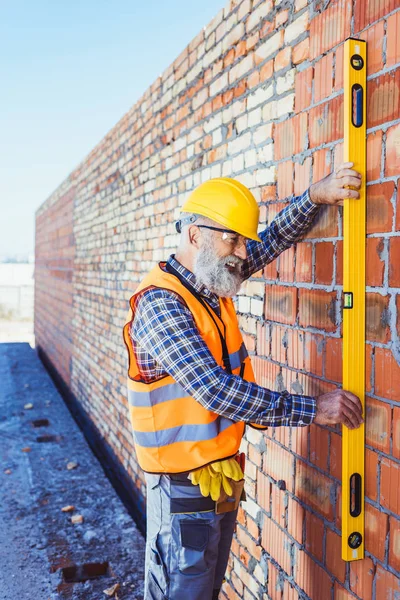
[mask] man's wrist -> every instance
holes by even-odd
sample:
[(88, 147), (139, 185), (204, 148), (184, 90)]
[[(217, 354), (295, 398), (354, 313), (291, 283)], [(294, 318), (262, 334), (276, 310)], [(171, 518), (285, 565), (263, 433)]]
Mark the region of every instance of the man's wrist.
[(319, 205), (320, 203), (318, 196), (317, 189), (318, 184), (316, 182), (309, 187), (309, 195), (310, 199), (314, 204)]

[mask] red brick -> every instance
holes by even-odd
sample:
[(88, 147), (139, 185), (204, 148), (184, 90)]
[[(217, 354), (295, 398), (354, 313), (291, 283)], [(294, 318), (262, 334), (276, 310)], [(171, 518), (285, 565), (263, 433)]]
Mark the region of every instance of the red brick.
[(311, 21), (310, 28), (310, 43), (311, 41), (310, 54), (311, 58), (316, 58), (341, 42), (350, 36), (350, 29), (352, 14), (352, 6), (349, 2), (336, 1), (328, 8), (320, 13)]
[(365, 503), (365, 549), (379, 560), (384, 561), (386, 540), (388, 529), (388, 516), (384, 513), (367, 503)]
[(390, 400), (394, 400), (398, 402), (400, 399), (400, 367), (396, 361), (391, 351), (381, 348), (376, 348), (375, 353), (375, 394)]
[(337, 600), (354, 600), (355, 596), (351, 594), (344, 588), (338, 583), (335, 580), (334, 589), (334, 599)]
[(332, 573), (338, 581), (344, 582), (346, 574), (346, 562), (341, 559), (341, 537), (333, 531), (327, 528), (326, 537), (326, 566), (330, 573)]
[(376, 21), (395, 9), (397, 7), (396, 0), (363, 0), (355, 3), (354, 23), (355, 31), (359, 31), (367, 25)]
[(333, 88), (333, 52), (331, 52), (315, 63), (314, 80), (314, 102), (317, 103), (331, 95)]
[(323, 544), (324, 524), (322, 519), (313, 514), (306, 510), (305, 515), (305, 521), (306, 525), (305, 532), (305, 546), (306, 550), (315, 556), (318, 560), (322, 562), (323, 552)]
[(387, 182), (383, 183), (367, 186), (367, 234), (373, 233), (388, 232), (392, 230), (393, 214), (393, 206), (391, 202), (391, 199), (394, 193), (394, 182)]
[(308, 459), (308, 438), (309, 434), (308, 432), (308, 428), (302, 427), (292, 428), (291, 433), (291, 451), (300, 456)]
[(279, 489), (277, 485), (272, 485), (271, 498), (271, 516), (274, 521), (283, 528), (285, 528), (285, 519), (286, 501), (287, 493)]
[(326, 337), (326, 348), (325, 371), (325, 377), (338, 383), (342, 383), (342, 339), (338, 338)]
[(392, 120), (400, 119), (400, 69), (397, 70), (380, 76), (372, 80), (367, 82), (367, 119), (369, 127), (374, 127)]
[(390, 334), (390, 330), (388, 322), (389, 296), (382, 296), (377, 293), (366, 293), (366, 338), (370, 341), (375, 341), (385, 343), (389, 340)]
[(320, 242), (315, 245), (315, 282), (318, 284), (331, 284), (333, 279), (333, 267), (334, 245), (330, 242)]
[(252, 353), (255, 352), (256, 345), (256, 341), (254, 337), (248, 334), (244, 333), (242, 333), (243, 340), (245, 344), (247, 351)]
[(371, 559), (366, 557), (362, 560), (352, 561), (350, 564), (350, 589), (364, 600), (372, 600), (372, 591), (373, 579), (375, 571), (375, 566)]
[(303, 242), (297, 244), (296, 249), (296, 268), (295, 266), (296, 280), (298, 282), (312, 282), (312, 244)]
[(309, 505), (322, 514), (328, 519), (332, 521), (333, 515), (332, 494), (334, 486), (333, 482), (327, 477), (319, 473), (308, 465), (297, 459), (296, 478), (296, 496), (305, 503)]
[(238, 527), (236, 532), (237, 538), (240, 544), (258, 561), (260, 560), (261, 556), (261, 546), (257, 545), (247, 532), (242, 527)]
[[(388, 128), (387, 132), (386, 145), (385, 172), (385, 176), (398, 176), (400, 172), (400, 124)], [(400, 216), (398, 213), (397, 218), (397, 223), (400, 224)], [(397, 230), (399, 230), (399, 226), (397, 226)]]
[(306, 510), (295, 500), (290, 497), (288, 499), (288, 521), (287, 528), (289, 533), (299, 544), (303, 544), (303, 524), (305, 517)]
[(381, 157), (382, 147), (382, 131), (376, 131), (367, 135), (367, 180), (371, 181), (376, 180), (380, 178)]
[(286, 484), (286, 489), (292, 492), (293, 488), (294, 458), (289, 452), (289, 451), (279, 446), (271, 440), (266, 439), (267, 451), (264, 457), (263, 471), (277, 481), (280, 480), (284, 480)]
[(282, 600), (299, 600), (299, 595), (296, 589), (286, 580), (285, 579), (284, 583)]
[(266, 552), (275, 559), (286, 573), (290, 574), (290, 567), (291, 561), (289, 540), (286, 534), (269, 518), (265, 518), (262, 531), (262, 545)]
[(313, 599), (331, 599), (332, 581), (329, 575), (318, 565), (313, 561), (311, 557), (301, 550), (296, 550), (294, 575), (295, 581), (301, 589), (305, 591), (308, 596)]
[(290, 46), (287, 46), (287, 47), (281, 50), (276, 56), (274, 60), (274, 71), (276, 72), (287, 67), (291, 64), (291, 54), (292, 50)]
[[(390, 66), (400, 62), (400, 42), (399, 38), (400, 24), (400, 12), (396, 12), (395, 14), (388, 17), (387, 22), (387, 29), (386, 34), (387, 38), (386, 61), (386, 66)], [(393, 4), (395, 4), (394, 0), (393, 0)]]
[(296, 65), (308, 59), (309, 55), (309, 50), (310, 40), (308, 36), (306, 39), (299, 43), (293, 48), (292, 61), (294, 65)]
[(294, 194), (299, 195), (305, 191), (309, 187), (311, 170), (311, 157), (307, 157), (301, 162), (295, 162), (294, 165), (295, 169), (294, 186)]
[(293, 193), (293, 162), (290, 160), (278, 164), (277, 171), (277, 185), (278, 197), (282, 199), (286, 198)]
[(258, 86), (260, 82), (260, 75), (259, 71), (254, 71), (254, 72), (250, 74), (247, 78), (247, 89), (251, 89)]
[(343, 138), (343, 96), (338, 96), (330, 101), (317, 106), (310, 110), (309, 125), (309, 143), (311, 148)]
[(338, 434), (331, 432), (330, 435), (330, 474), (337, 479), (341, 479), (342, 475), (342, 438)]
[(266, 285), (265, 310), (265, 316), (267, 320), (275, 321), (288, 324), (294, 324), (296, 319), (297, 309), (297, 289), (294, 287), (287, 287), (276, 285)]
[(294, 258), (295, 254), (295, 249), (292, 245), (292, 247), (284, 251), (279, 257), (279, 280), (282, 282), (286, 282), (290, 283), (294, 282), (294, 274), (295, 262)]
[(273, 60), (270, 60), (260, 68), (260, 82), (270, 81), (273, 74)]
[(313, 159), (313, 182), (317, 182), (325, 177), (330, 174), (331, 170), (331, 154), (330, 150), (326, 149), (322, 149), (314, 152), (312, 157)]
[(393, 457), (400, 459), (400, 408), (395, 407), (393, 411)]
[(384, 21), (379, 22), (362, 33), (362, 39), (366, 40), (367, 44), (367, 75), (374, 74), (383, 68), (383, 52), (384, 30)]
[(271, 561), (268, 566), (268, 577), (267, 588), (269, 597), (273, 600), (281, 600), (282, 596), (281, 587), (279, 579), (280, 579), (280, 574), (277, 568), (276, 568)]
[(365, 426), (366, 438), (366, 442), (370, 445), (387, 453), (389, 452), (390, 444), (391, 412), (391, 406), (381, 401), (366, 397), (366, 421)]
[(400, 577), (392, 574), (385, 570), (378, 564), (376, 574), (376, 599), (389, 600), (397, 600), (400, 596)]
[(381, 257), (384, 247), (384, 243), (383, 238), (367, 238), (366, 243), (366, 284), (369, 286), (383, 286), (383, 281), (385, 264)]
[(254, 356), (252, 359), (252, 363), (257, 384), (272, 390), (276, 390), (277, 378), (280, 372), (280, 366), (270, 361)]
[(377, 485), (378, 483), (378, 455), (374, 452), (372, 450), (366, 449), (365, 454), (365, 493), (367, 497), (374, 501), (377, 501), (378, 493)]
[(257, 352), (258, 356), (263, 356), (267, 357), (270, 353), (269, 336), (269, 324), (262, 324), (258, 322), (257, 325)]
[(399, 337), (400, 335), (400, 295), (396, 295), (396, 302), (397, 320), (397, 325), (396, 323), (397, 333)]
[(299, 330), (288, 329), (286, 337), (287, 341), (287, 357), (288, 365), (296, 369), (304, 370), (309, 373), (322, 376), (323, 366), (323, 340), (322, 336)]
[(282, 327), (273, 325), (275, 326), (271, 326), (271, 356), (272, 360), (285, 364), (286, 362), (286, 344), (285, 339), (286, 329)]
[(299, 325), (306, 327), (313, 327), (332, 332), (336, 330), (336, 292), (327, 292), (323, 290), (315, 290), (299, 289)]
[(390, 537), (389, 560), (389, 565), (398, 572), (400, 572), (400, 520), (390, 516)]
[(343, 243), (341, 240), (336, 243), (336, 283), (339, 285), (343, 285)]
[(370, 344), (366, 344), (365, 347), (365, 388), (366, 392), (372, 392), (372, 378), (373, 374), (372, 353), (372, 347)]
[(310, 443), (310, 461), (321, 469), (327, 471), (328, 467), (329, 445), (329, 434), (328, 430), (324, 429), (317, 425), (312, 424), (310, 427), (310, 435), (309, 439)]
[(306, 109), (311, 105), (312, 97), (312, 90), (313, 68), (309, 67), (303, 71), (296, 73), (295, 80), (295, 112), (297, 113), (302, 111)]
[(339, 91), (337, 90), (343, 89), (344, 83), (344, 73), (343, 69), (344, 61), (344, 45), (342, 44), (336, 49), (335, 56), (335, 74), (334, 91)]
[(381, 476), (380, 499), (380, 504), (398, 515), (400, 511), (400, 497), (399, 493), (400, 479), (400, 468), (399, 464), (389, 459), (385, 458), (381, 462)]
[(267, 512), (271, 511), (270, 510), (270, 501), (272, 485), (270, 481), (265, 474), (260, 471), (257, 471), (257, 504)]

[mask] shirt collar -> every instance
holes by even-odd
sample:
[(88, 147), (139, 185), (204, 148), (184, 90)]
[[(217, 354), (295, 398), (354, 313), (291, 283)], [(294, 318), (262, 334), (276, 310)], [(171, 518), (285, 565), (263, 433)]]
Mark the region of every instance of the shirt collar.
[(180, 274), (194, 289), (198, 293), (213, 302), (219, 304), (219, 299), (217, 295), (209, 291), (203, 284), (199, 284), (196, 279), (195, 274), (185, 267), (176, 259), (174, 254), (171, 254), (167, 261), (173, 268), (177, 270)]

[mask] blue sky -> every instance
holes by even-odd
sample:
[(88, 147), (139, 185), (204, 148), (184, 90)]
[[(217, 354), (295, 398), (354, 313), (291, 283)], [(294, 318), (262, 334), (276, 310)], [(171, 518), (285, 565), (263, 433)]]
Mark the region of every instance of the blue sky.
[(70, 0), (66, 2), (2, 0), (0, 26), (0, 226), (0, 256), (7, 254), (34, 253), (34, 213), (37, 208), (126, 112), (152, 83), (224, 5), (226, 0), (203, 0), (196, 2), (185, 0), (137, 0), (113, 2), (102, 0)]

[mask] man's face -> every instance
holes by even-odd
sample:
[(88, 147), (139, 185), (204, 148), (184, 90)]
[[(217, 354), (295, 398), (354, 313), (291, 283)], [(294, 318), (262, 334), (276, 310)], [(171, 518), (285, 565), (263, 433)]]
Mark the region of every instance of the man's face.
[(235, 234), (230, 234), (202, 229), (202, 243), (199, 249), (195, 260), (194, 269), (194, 273), (198, 282), (204, 285), (212, 292), (221, 297), (231, 297), (237, 294), (243, 281), (242, 270), (242, 266), (246, 257), (246, 239), (239, 235)]

